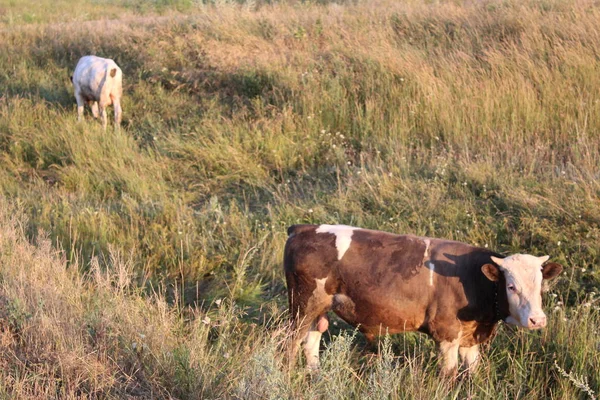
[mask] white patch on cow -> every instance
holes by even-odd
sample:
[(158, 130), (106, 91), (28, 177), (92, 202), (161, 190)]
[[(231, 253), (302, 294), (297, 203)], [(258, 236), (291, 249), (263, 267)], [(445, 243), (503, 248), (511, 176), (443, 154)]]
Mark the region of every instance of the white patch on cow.
[(443, 375), (449, 376), (453, 375), (456, 371), (458, 366), (458, 354), (460, 339), (462, 334), (462, 330), (456, 339), (452, 341), (444, 341), (440, 343), (440, 355), (443, 361), (442, 372)]
[(429, 269), (429, 286), (433, 286), (433, 280), (435, 268), (433, 261), (429, 260), (429, 248), (431, 243), (430, 239), (425, 239), (424, 242), (426, 246), (424, 253), (423, 260), (423, 265), (427, 268)]
[(510, 315), (505, 322), (531, 329), (543, 328), (546, 324), (546, 316), (543, 311), (542, 306), (542, 299), (541, 295), (543, 278), (542, 273), (542, 265), (549, 257), (536, 257), (531, 255), (515, 254), (503, 259), (492, 257), (492, 259), (500, 268), (504, 275), (506, 282), (506, 289)]
[(315, 279), (316, 285), (317, 285), (313, 292), (313, 294), (316, 294), (320, 292), (326, 293), (325, 288), (325, 284), (327, 280), (327, 277), (320, 279)]
[(315, 328), (317, 327), (311, 326), (311, 328), (306, 335), (304, 342), (304, 353), (306, 358), (307, 364), (307, 369), (315, 370), (319, 368), (319, 351), (320, 341), (322, 333)]
[(426, 264), (426, 266), (429, 270), (429, 286), (433, 286), (433, 278), (435, 269), (435, 265), (432, 261), (428, 261)]
[(345, 225), (324, 225), (320, 225), (316, 230), (316, 233), (328, 233), (336, 235), (336, 240), (335, 244), (338, 251), (338, 260), (341, 260), (344, 255), (350, 246), (352, 239), (353, 232), (359, 228), (349, 226)]

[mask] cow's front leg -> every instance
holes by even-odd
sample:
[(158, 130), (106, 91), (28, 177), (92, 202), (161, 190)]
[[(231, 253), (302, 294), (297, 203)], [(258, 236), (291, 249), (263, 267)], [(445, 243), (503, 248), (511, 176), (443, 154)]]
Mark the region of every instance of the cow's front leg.
[(442, 375), (447, 377), (452, 378), (456, 377), (458, 365), (458, 357), (459, 343), (460, 339), (458, 338), (452, 341), (442, 341), (439, 345), (441, 362), (442, 364), (441, 371)]
[(475, 345), (470, 347), (459, 347), (459, 353), (462, 360), (462, 364), (468, 374), (473, 374), (477, 368), (479, 363), (480, 357), (479, 345)]

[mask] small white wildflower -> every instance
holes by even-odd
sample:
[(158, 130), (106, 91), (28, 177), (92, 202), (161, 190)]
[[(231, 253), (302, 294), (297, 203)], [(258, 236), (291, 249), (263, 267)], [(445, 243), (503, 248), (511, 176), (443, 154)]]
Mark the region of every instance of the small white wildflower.
[(563, 305), (563, 302), (562, 301), (558, 301), (557, 304), (558, 306)]
[(340, 134), (340, 138), (343, 139), (344, 139), (344, 135), (342, 134)]
[(581, 269), (582, 273), (584, 273), (588, 270), (585, 268), (583, 268)]
[(487, 248), (488, 248), (488, 244), (486, 243), (484, 247)]
[(210, 317), (206, 316), (205, 316), (204, 320), (203, 318), (201, 322), (205, 324), (205, 325), (209, 325), (211, 321)]
[(156, 141), (157, 139), (157, 137), (155, 136), (153, 136), (153, 140)]
[(559, 247), (561, 245), (561, 241), (558, 241), (557, 244)]
[(352, 164), (351, 161), (347, 161), (347, 165), (351, 165)]
[(333, 143), (332, 148), (334, 148), (335, 150), (336, 146), (335, 143), (334, 145)]
[(388, 177), (393, 177), (393, 173), (391, 172), (389, 172), (388, 175)]
[(215, 302), (216, 305), (219, 306), (221, 305), (222, 301), (222, 299), (217, 299)]
[(224, 358), (227, 359), (230, 357), (230, 353), (229, 352), (225, 352), (223, 355)]
[(309, 213), (313, 213), (313, 209), (312, 208), (308, 210)]
[(178, 231), (178, 233), (180, 236), (183, 232), (182, 231)]
[(325, 131), (324, 129), (320, 131), (321, 134), (325, 134), (326, 133), (326, 129)]
[(307, 119), (310, 120), (312, 119), (312, 116), (309, 115), (308, 117), (307, 115)]

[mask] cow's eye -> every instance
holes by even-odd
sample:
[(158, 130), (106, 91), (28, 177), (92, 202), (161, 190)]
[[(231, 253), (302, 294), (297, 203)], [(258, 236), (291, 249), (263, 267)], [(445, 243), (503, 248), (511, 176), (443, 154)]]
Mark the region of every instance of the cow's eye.
[(514, 293), (515, 291), (516, 293), (516, 287), (513, 285), (511, 284), (507, 286), (507, 287), (509, 291)]

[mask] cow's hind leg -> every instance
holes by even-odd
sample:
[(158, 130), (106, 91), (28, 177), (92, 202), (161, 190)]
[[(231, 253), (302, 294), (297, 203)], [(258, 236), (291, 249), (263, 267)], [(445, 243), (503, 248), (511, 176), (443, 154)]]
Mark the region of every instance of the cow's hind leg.
[(292, 367), (296, 362), (298, 350), (302, 345), (304, 354), (306, 358), (307, 366), (310, 370), (318, 369), (319, 363), (319, 350), (322, 333), (328, 329), (328, 318), (326, 315), (326, 310), (321, 309), (322, 313), (310, 314), (301, 316), (300, 312), (292, 321), (292, 333), (288, 341), (288, 358), (289, 366)]
[(107, 115), (106, 106), (102, 105), (100, 105), (99, 108), (100, 113), (100, 117), (102, 124), (103, 129), (106, 130), (107, 126)]
[(99, 118), (99, 115), (98, 102), (94, 101), (89, 101), (88, 104), (89, 104), (94, 118), (97, 119)]
[(84, 108), (85, 101), (81, 95), (78, 91), (75, 91), (75, 96), (77, 104), (77, 120), (81, 122), (83, 118)]
[[(327, 294), (324, 288), (325, 279), (320, 280), (316, 279), (316, 285), (303, 293), (292, 292), (289, 299), (290, 303), (290, 309), (292, 313), (292, 334), (289, 339), (288, 348), (288, 360), (291, 368), (295, 363), (298, 349), (302, 343), (307, 362), (308, 369), (318, 369), (319, 363), (319, 347), (322, 334), (328, 327), (328, 320), (326, 314), (331, 308), (332, 302), (332, 296)], [(306, 297), (301, 295), (305, 293), (309, 294)]]
[(322, 333), (326, 331), (328, 327), (328, 319), (326, 314), (322, 314), (312, 323), (303, 341), (304, 343), (304, 352), (306, 359), (308, 370), (315, 370), (319, 368), (319, 350)]
[(119, 129), (121, 123), (122, 117), (122, 108), (120, 104), (120, 99), (117, 97), (111, 97), (114, 108), (114, 113), (115, 129)]

